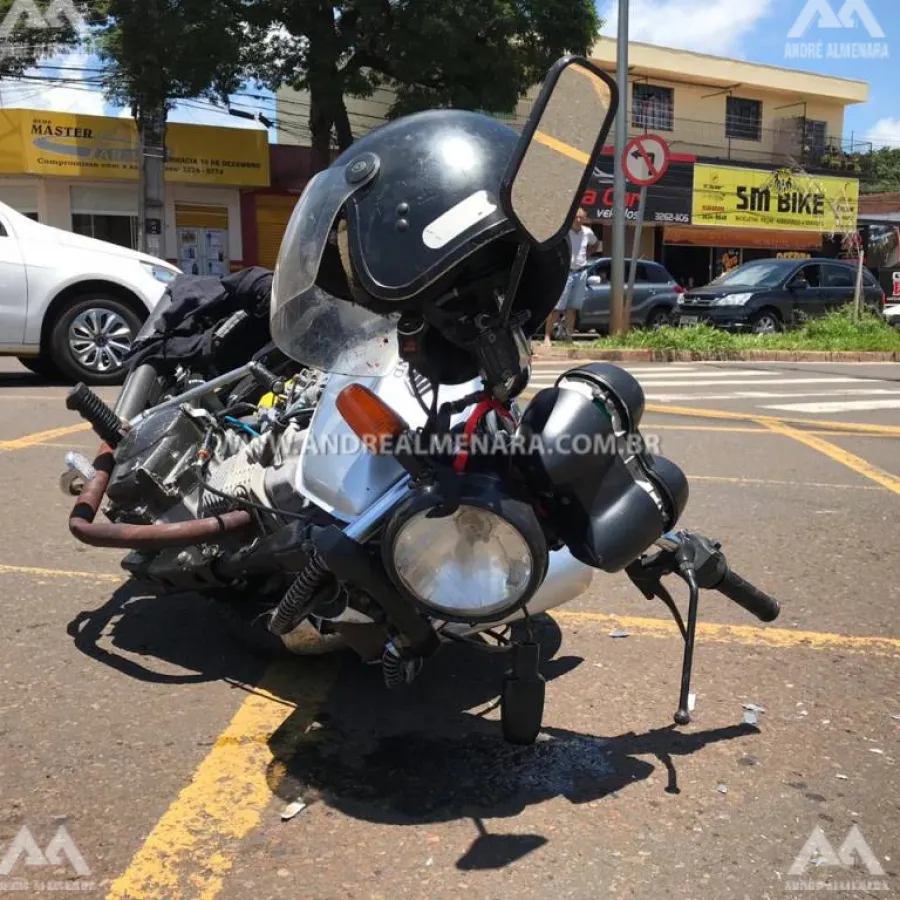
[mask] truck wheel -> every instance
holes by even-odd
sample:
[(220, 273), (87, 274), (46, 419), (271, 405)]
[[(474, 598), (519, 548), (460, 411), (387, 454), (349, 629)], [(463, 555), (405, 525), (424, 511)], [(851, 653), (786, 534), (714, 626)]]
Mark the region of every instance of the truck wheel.
[(142, 320), (130, 307), (111, 294), (98, 293), (81, 296), (63, 310), (52, 326), (50, 342), (52, 358), (64, 375), (75, 381), (81, 381), (89, 385), (122, 385), (127, 373), (124, 358), (141, 326)]
[(671, 324), (671, 310), (667, 307), (661, 306), (653, 309), (649, 315), (645, 323), (648, 330), (656, 330)]

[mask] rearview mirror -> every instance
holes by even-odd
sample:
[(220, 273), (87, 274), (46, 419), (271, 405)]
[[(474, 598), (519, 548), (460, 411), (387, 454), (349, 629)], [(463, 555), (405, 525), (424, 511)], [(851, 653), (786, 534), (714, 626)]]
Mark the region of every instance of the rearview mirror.
[(809, 288), (809, 283), (806, 278), (798, 277), (792, 281), (789, 285), (790, 289), (797, 290), (805, 290)]
[(587, 278), (586, 283), (588, 287), (596, 288), (602, 286), (604, 280), (597, 276), (591, 276)]
[(586, 189), (594, 164), (612, 125), (618, 106), (618, 88), (613, 78), (582, 57), (564, 57), (555, 64), (549, 73), (506, 171), (501, 188), (501, 203), (506, 214), (539, 250), (558, 241), (569, 228)]

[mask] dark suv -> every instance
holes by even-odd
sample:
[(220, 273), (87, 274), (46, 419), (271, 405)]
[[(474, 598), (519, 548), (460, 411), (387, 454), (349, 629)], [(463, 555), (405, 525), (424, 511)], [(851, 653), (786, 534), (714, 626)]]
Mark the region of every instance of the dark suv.
[[(724, 274), (705, 287), (689, 291), (681, 296), (673, 316), (673, 324), (686, 326), (702, 323), (728, 330), (773, 333), (807, 318), (819, 316), (852, 302), (855, 292), (857, 268), (855, 263), (832, 259), (790, 260), (761, 259), (746, 263)], [(863, 303), (880, 314), (885, 301), (884, 291), (868, 269), (863, 269)]]
[[(638, 260), (637, 264), (631, 315), (631, 326), (655, 328), (669, 323), (679, 295), (684, 290), (663, 266), (653, 261)], [(577, 320), (577, 330), (596, 329), (602, 331), (608, 330), (610, 323), (611, 285), (611, 259), (599, 258), (589, 264), (585, 299)], [(626, 288), (630, 272), (631, 260), (627, 259), (625, 263)]]

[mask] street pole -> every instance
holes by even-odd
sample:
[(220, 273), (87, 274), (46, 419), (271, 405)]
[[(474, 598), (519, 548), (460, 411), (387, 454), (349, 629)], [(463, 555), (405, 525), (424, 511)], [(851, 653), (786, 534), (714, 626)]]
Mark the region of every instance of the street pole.
[(626, 210), (626, 179), (623, 164), (623, 157), (628, 138), (628, 46), (629, 24), (629, 0), (619, 0), (618, 9), (617, 77), (620, 101), (617, 116), (615, 139), (613, 221), (612, 228), (611, 302), (610, 319), (610, 334), (620, 334), (626, 331), (624, 284), (625, 278)]
[(639, 206), (634, 237), (634, 244), (631, 259), (627, 294), (625, 303), (624, 322), (630, 322), (636, 276), (637, 263), (640, 251), (645, 213), (647, 192), (647, 185), (641, 186)]
[(161, 258), (165, 256), (164, 240), (165, 202), (164, 176), (166, 155), (165, 144), (166, 122), (166, 111), (163, 104), (146, 101), (139, 103), (137, 121), (140, 149), (138, 242), (140, 251)]

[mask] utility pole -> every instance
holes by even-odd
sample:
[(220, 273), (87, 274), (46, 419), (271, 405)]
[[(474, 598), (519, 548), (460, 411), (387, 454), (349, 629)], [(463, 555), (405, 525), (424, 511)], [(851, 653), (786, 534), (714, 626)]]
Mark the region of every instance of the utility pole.
[(626, 179), (623, 164), (623, 157), (628, 138), (628, 51), (629, 29), (629, 0), (618, 0), (617, 78), (619, 90), (620, 103), (617, 116), (615, 139), (613, 224), (612, 245), (610, 334), (620, 334), (627, 331), (627, 323), (625, 319), (625, 290), (626, 198)]
[[(161, 258), (165, 257), (165, 184), (167, 101), (166, 80), (159, 64), (152, 70), (141, 74), (135, 113), (140, 148), (138, 246), (141, 251)], [(142, 0), (145, 27), (155, 31), (163, 15), (161, 0)]]
[(164, 103), (149, 101), (138, 105), (136, 118), (139, 137), (140, 153), (138, 244), (141, 251), (161, 258), (165, 256), (164, 238), (165, 208), (165, 193), (164, 178), (166, 155), (165, 141), (167, 112)]

